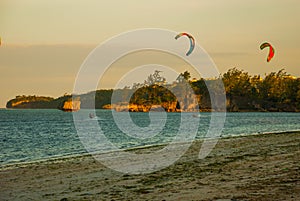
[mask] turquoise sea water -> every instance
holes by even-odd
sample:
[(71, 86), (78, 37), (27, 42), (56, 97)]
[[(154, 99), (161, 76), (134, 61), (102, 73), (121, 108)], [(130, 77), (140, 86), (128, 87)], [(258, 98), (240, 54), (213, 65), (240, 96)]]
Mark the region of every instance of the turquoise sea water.
[[(12, 110), (0, 109), (0, 165), (41, 160), (50, 158), (77, 155), (88, 153), (80, 140), (75, 127), (72, 113), (67, 113), (57, 110)], [(243, 135), (273, 132), (300, 131), (300, 113), (226, 113), (226, 117), (225, 126), (222, 132), (222, 136)], [(111, 111), (105, 110), (96, 110), (97, 118), (92, 119), (87, 115), (82, 121), (88, 124), (92, 121), (97, 121), (108, 140), (118, 147), (124, 149), (139, 146), (145, 146), (155, 144), (169, 143), (175, 137), (179, 127), (181, 115), (185, 115), (188, 118), (194, 118), (191, 113), (171, 113), (165, 114), (166, 120), (159, 133), (146, 139), (138, 139), (123, 133), (114, 122)], [(196, 138), (199, 139), (204, 137), (208, 130), (210, 121), (211, 113), (201, 113), (199, 118), (199, 125)], [(138, 126), (145, 128), (150, 124), (149, 113), (130, 113), (131, 120)], [(89, 114), (89, 110), (84, 113)], [(90, 132), (87, 128), (86, 132)], [(190, 132), (187, 128), (186, 132)]]

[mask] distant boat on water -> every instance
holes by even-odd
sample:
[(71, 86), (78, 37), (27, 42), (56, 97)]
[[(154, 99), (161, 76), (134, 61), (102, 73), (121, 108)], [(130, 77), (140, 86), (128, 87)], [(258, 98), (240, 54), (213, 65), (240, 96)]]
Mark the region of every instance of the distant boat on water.
[(196, 118), (200, 117), (200, 114), (194, 114), (192, 115), (195, 119)]
[(91, 119), (96, 117), (94, 113), (89, 113), (89, 116)]

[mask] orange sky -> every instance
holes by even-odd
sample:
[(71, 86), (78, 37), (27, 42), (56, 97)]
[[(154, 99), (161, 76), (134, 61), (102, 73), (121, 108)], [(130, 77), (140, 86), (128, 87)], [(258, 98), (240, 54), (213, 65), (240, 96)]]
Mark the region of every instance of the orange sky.
[[(236, 67), (252, 74), (264, 74), (284, 68), (289, 73), (295, 76), (300, 76), (299, 62), (300, 48), (300, 28), (298, 20), (300, 16), (299, 10), (300, 4), (299, 0), (248, 0), (244, 1), (232, 0), (192, 0), (186, 1), (178, 0), (160, 0), (144, 1), (136, 0), (124, 1), (120, 0), (104, 1), (98, 0), (82, 1), (60, 0), (43, 1), (37, 0), (1, 0), (0, 5), (0, 35), (2, 42), (0, 49), (0, 108), (5, 107), (6, 102), (17, 95), (43, 95), (57, 97), (72, 92), (75, 77), (82, 63), (87, 56), (97, 45), (118, 34), (135, 29), (148, 28), (159, 28), (172, 30), (178, 32), (186, 31), (194, 36), (197, 44), (203, 47), (209, 54), (218, 67), (220, 73), (226, 72), (229, 68)], [(259, 46), (264, 40), (269, 42), (275, 47), (275, 57), (270, 63), (266, 62), (267, 50), (260, 51)]]

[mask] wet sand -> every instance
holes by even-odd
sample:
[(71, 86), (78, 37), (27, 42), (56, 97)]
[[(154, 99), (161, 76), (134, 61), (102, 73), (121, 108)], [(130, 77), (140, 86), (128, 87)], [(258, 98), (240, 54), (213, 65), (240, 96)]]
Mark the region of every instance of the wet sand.
[[(300, 200), (300, 132), (289, 132), (291, 133), (265, 134), (225, 138), (221, 139), (211, 153), (203, 160), (198, 159), (198, 155), (202, 141), (195, 141), (185, 155), (172, 165), (159, 171), (147, 174), (133, 175), (120, 173), (106, 167), (89, 155), (85, 156), (59, 159), (22, 165), (5, 166), (0, 168), (0, 200), (60, 200), (64, 201), (87, 200), (185, 200), (273, 200)], [(133, 151), (142, 153), (156, 150), (160, 147), (151, 148), (134, 150)]]

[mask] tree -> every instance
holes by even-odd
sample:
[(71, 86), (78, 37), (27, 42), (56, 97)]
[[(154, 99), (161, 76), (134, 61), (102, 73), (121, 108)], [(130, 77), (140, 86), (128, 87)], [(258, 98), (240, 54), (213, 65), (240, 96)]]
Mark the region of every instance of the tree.
[(260, 93), (260, 97), (269, 101), (278, 102), (282, 102), (287, 99), (289, 92), (289, 86), (288, 82), (290, 75), (287, 74), (284, 70), (285, 69), (282, 69), (277, 72), (272, 72), (266, 76), (264, 80), (262, 82), (259, 88)]
[(162, 85), (166, 82), (166, 78), (165, 78), (160, 75), (160, 71), (161, 73), (162, 71), (155, 70), (155, 72), (154, 73), (149, 75), (147, 79), (147, 80), (144, 81), (144, 85), (148, 86), (155, 85)]
[(179, 74), (179, 75), (176, 80), (180, 83), (184, 81), (189, 81), (189, 80), (191, 76), (189, 72), (187, 71), (184, 72)]
[(233, 69), (229, 69), (229, 71), (223, 74), (223, 81), (226, 93), (230, 95), (241, 96), (248, 96), (251, 92), (252, 90), (250, 80), (251, 77), (248, 74), (248, 73), (242, 71), (235, 68), (231, 68)]

